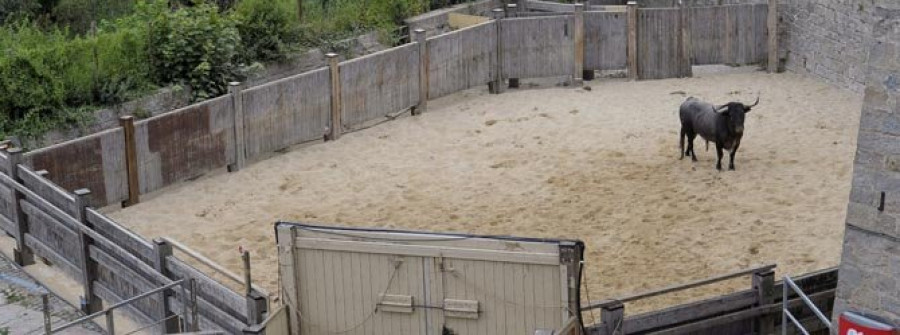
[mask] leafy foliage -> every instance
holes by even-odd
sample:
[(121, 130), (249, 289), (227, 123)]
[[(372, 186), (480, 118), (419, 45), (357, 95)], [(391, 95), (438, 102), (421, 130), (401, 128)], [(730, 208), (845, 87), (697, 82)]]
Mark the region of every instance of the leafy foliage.
[(300, 37), (300, 32), (294, 9), (295, 0), (243, 0), (235, 8), (235, 17), (237, 21), (237, 27), (244, 45), (244, 49), (241, 58), (247, 63), (254, 61), (273, 61), (282, 60), (291, 52), (296, 50)]
[[(223, 94), (227, 91), (227, 82), (234, 80), (237, 76), (238, 67), (235, 61), (241, 40), (233, 17), (221, 14), (215, 5), (202, 4), (191, 7), (186, 7), (176, 11), (160, 10), (152, 19), (149, 43), (155, 47), (150, 49), (151, 66), (156, 83), (174, 83), (190, 85), (195, 98), (203, 99)], [(148, 7), (160, 6), (158, 2)]]

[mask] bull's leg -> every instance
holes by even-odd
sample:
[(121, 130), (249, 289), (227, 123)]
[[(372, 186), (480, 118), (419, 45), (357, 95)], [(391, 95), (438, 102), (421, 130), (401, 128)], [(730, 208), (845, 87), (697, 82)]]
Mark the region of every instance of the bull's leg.
[(729, 170), (735, 170), (734, 161), (735, 156), (740, 144), (740, 139), (736, 140), (734, 145), (731, 151), (730, 152), (730, 157)]
[(686, 136), (684, 127), (682, 127), (680, 134), (679, 143), (680, 141), (680, 160), (684, 158), (685, 154), (685, 138)]
[(697, 161), (694, 149), (694, 141), (696, 137), (696, 133), (689, 133), (687, 134), (688, 144), (688, 148), (686, 154), (690, 155), (693, 162), (697, 162)]
[(723, 151), (722, 144), (717, 141), (715, 144), (717, 153), (717, 161), (716, 168), (721, 171), (722, 169), (721, 161), (723, 156)]

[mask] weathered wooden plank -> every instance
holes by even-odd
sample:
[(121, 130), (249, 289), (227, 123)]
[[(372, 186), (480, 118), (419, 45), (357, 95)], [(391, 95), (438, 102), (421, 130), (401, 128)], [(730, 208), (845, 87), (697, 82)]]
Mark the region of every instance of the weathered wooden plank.
[(585, 12), (585, 70), (614, 70), (625, 69), (627, 65), (627, 15), (623, 12)]
[[(156, 282), (142, 276), (114, 258), (105, 252), (94, 246), (90, 246), (90, 256), (97, 262), (97, 277), (96, 282), (99, 282), (116, 295), (122, 297), (130, 297), (139, 295), (145, 292), (150, 291), (160, 286), (168, 284), (168, 282)], [(159, 313), (162, 302), (161, 294), (157, 294), (140, 300), (133, 303), (136, 308), (146, 315), (159, 319), (163, 317)]]
[(135, 123), (135, 136), (137, 144), (137, 157), (139, 169), (141, 195), (175, 183), (198, 177), (203, 174), (235, 162), (233, 119), (233, 105), (230, 96), (227, 95), (144, 120)]
[(81, 272), (79, 268), (68, 259), (60, 254), (52, 248), (43, 243), (37, 238), (29, 233), (25, 234), (25, 241), (27, 246), (34, 250), (37, 255), (45, 258), (51, 262), (55, 266), (57, 266), (77, 282), (80, 282)]
[(502, 69), (504, 78), (530, 78), (560, 76), (570, 76), (574, 67), (574, 16), (560, 16), (520, 18), (505, 19), (500, 22), (501, 26)]
[(656, 311), (628, 317), (623, 324), (623, 328), (627, 334), (638, 333), (660, 328), (665, 326), (703, 319), (708, 317), (745, 309), (752, 307), (756, 300), (755, 292), (749, 291), (744, 291), (731, 294), (682, 305), (672, 307)]
[(247, 305), (244, 297), (196, 269), (173, 256), (166, 258), (166, 267), (174, 280), (186, 278), (192, 278), (196, 280), (196, 284), (198, 288), (198, 295), (216, 306), (226, 314), (243, 322), (246, 322), (247, 312)]
[(137, 234), (120, 225), (111, 219), (93, 209), (89, 208), (86, 211), (86, 217), (87, 221), (94, 225), (94, 230), (122, 248), (132, 253), (142, 261), (149, 265), (153, 264), (155, 257), (152, 244)]
[(639, 79), (661, 79), (679, 77), (683, 71), (679, 55), (681, 54), (679, 42), (681, 33), (679, 29), (680, 15), (678, 8), (672, 9), (638, 9), (638, 19), (638, 75)]
[[(139, 309), (132, 304), (131, 304), (120, 307), (117, 311), (123, 311), (134, 321), (140, 325), (151, 325), (155, 320), (151, 317), (145, 314)], [(94, 281), (93, 285), (95, 291), (98, 296), (109, 304), (117, 303), (126, 299), (117, 294), (103, 283)], [(153, 330), (152, 327), (147, 330)]]
[(246, 151), (248, 159), (256, 158), (263, 154), (280, 150), (290, 146), (310, 141), (323, 139), (327, 131), (329, 119), (331, 89), (328, 68), (324, 68), (279, 80), (243, 91), (243, 104)]
[[(568, 4), (555, 2), (536, 0), (528, 0), (526, 4), (528, 11), (561, 13), (570, 13), (574, 12), (575, 8), (574, 4)], [(619, 5), (588, 5), (584, 10), (593, 11), (618, 11), (625, 12), (625, 6)], [(517, 15), (524, 13), (520, 12)]]
[(496, 20), (484, 23), (427, 39), (428, 59), (429, 98), (433, 99), (463, 90), (486, 84), (492, 80), (492, 58), (496, 52)]
[(122, 130), (117, 128), (101, 132), (30, 152), (24, 154), (25, 162), (36, 170), (48, 170), (46, 178), (68, 191), (84, 188), (92, 190), (88, 200), (88, 206), (100, 207), (116, 203), (127, 198), (127, 178), (125, 162), (124, 137)]
[(9, 235), (13, 235), (15, 231), (15, 224), (11, 221), (4, 215), (0, 215), (0, 231), (2, 231)]
[(12, 189), (5, 185), (0, 184), (0, 215), (9, 222), (10, 226), (9, 227), (11, 229), (6, 231), (13, 235), (15, 227), (14, 218), (15, 213), (13, 207), (15, 199)]
[(75, 198), (69, 192), (53, 183), (49, 180), (37, 174), (29, 168), (22, 165), (18, 165), (19, 177), (22, 181), (22, 183), (31, 189), (40, 196), (59, 208), (64, 210), (73, 215), (79, 210), (75, 207)]
[(412, 107), (418, 102), (419, 96), (418, 74), (419, 68), (419, 48), (414, 44), (405, 45), (340, 63), (341, 93), (341, 119), (344, 129), (351, 130), (361, 128), (372, 122), (382, 121), (388, 116)]
[(23, 210), (28, 217), (29, 223), (29, 233), (39, 241), (60, 255), (73, 264), (80, 264), (81, 258), (77, 243), (78, 237), (73, 228), (60, 222), (36, 207), (35, 205), (28, 201), (22, 201), (21, 204)]

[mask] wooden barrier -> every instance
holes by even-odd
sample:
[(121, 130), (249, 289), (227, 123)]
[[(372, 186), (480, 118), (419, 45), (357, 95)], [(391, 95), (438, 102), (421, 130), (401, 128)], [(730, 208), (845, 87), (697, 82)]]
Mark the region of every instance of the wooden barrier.
[(328, 133), (331, 103), (331, 88), (328, 68), (323, 68), (242, 91), (242, 96), (246, 155), (248, 159), (256, 159), (265, 154), (285, 149), (290, 146), (323, 139)]
[(584, 12), (584, 67), (586, 71), (605, 70), (623, 70), (627, 68), (627, 47), (628, 43), (627, 32), (627, 14), (623, 12)]
[(518, 18), (503, 19), (500, 23), (500, 35), (502, 70), (503, 78), (531, 78), (561, 76), (571, 76), (574, 68), (575, 53), (574, 22), (573, 16), (563, 16)]
[(407, 110), (416, 105), (419, 100), (419, 83), (418, 79), (419, 65), (419, 47), (413, 43), (405, 45), (340, 63), (340, 92), (341, 122), (344, 128), (350, 130), (362, 128), (374, 123), (381, 122), (400, 112)]
[(432, 99), (444, 96), (466, 89), (487, 84), (492, 81), (493, 65), (497, 50), (496, 30), (497, 24), (495, 20), (427, 39), (428, 69), (428, 97)]

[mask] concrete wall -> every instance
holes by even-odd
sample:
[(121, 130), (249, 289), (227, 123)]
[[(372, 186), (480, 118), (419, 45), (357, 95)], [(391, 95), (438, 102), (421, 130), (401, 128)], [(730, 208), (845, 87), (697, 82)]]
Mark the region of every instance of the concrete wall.
[[(900, 3), (894, 2), (888, 5), (871, 9), (872, 17), (877, 23), (871, 28), (873, 44), (862, 52), (868, 51), (868, 64), (865, 78), (867, 82), (858, 138), (858, 147), (855, 160), (853, 182), (849, 203), (835, 310), (835, 316), (846, 310), (868, 313), (882, 317), (900, 327)], [(882, 191), (885, 195), (883, 206), (880, 211)], [(862, 53), (854, 49), (853, 53)]]

